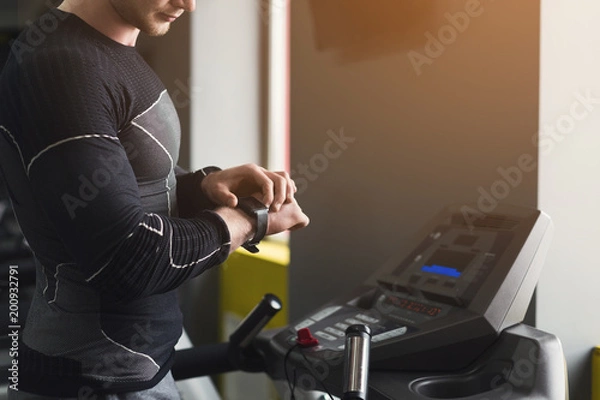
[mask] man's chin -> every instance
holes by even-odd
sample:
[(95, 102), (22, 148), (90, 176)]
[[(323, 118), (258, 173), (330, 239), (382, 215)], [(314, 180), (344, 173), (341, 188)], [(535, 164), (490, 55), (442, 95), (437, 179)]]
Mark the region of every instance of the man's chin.
[(163, 24), (159, 24), (140, 30), (149, 36), (156, 37), (162, 36), (169, 32), (171, 23), (167, 23)]

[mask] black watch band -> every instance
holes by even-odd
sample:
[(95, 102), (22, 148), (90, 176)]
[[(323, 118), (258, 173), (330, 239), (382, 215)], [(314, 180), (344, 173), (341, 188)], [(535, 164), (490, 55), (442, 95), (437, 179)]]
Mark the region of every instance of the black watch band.
[(243, 197), (238, 199), (238, 208), (245, 212), (248, 215), (255, 219), (256, 223), (256, 231), (252, 239), (251, 239), (242, 245), (245, 249), (252, 253), (256, 253), (260, 250), (255, 246), (263, 239), (266, 234), (268, 226), (268, 207), (254, 197), (250, 196), (251, 197)]
[(203, 168), (202, 168), (199, 170), (205, 177), (209, 174), (213, 172), (223, 171), (222, 170), (222, 169), (218, 167), (214, 166), (208, 166)]

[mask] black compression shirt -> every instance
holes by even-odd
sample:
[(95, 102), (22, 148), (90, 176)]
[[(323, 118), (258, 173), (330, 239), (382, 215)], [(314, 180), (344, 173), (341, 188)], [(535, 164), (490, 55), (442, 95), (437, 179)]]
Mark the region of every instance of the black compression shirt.
[(226, 259), (231, 244), (226, 224), (216, 213), (201, 209), (210, 205), (199, 189), (202, 173), (176, 175), (180, 132), (176, 110), (161, 82), (134, 49), (112, 41), (75, 16), (54, 9), (28, 28), (12, 46), (12, 54), (0, 77), (0, 162), (19, 223), (35, 254), (38, 266), (36, 290), (19, 351), (19, 389), (35, 393), (58, 396), (77, 396), (83, 393), (132, 391), (151, 387), (167, 373), (183, 325), (174, 289), (184, 282)]

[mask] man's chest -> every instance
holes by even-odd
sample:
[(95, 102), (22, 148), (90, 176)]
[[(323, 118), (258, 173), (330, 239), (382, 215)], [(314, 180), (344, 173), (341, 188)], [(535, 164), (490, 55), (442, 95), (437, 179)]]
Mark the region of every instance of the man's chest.
[(119, 138), (127, 153), (128, 158), (135, 174), (138, 182), (147, 182), (166, 178), (176, 165), (178, 158), (181, 133), (178, 115), (170, 97), (165, 89), (158, 97), (155, 102), (150, 105), (130, 121), (118, 134)]

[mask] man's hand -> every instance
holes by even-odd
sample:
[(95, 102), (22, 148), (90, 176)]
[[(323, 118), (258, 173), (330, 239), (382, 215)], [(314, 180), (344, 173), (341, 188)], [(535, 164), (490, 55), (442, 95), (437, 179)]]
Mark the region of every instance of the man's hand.
[(278, 212), (284, 204), (291, 203), (297, 190), (295, 184), (287, 172), (272, 172), (253, 164), (244, 165), (210, 173), (202, 180), (202, 190), (209, 199), (218, 205), (236, 208), (238, 201), (238, 197), (242, 197), (254, 195), (273, 212)]
[(283, 204), (279, 211), (273, 211), (268, 213), (269, 221), (266, 235), (270, 235), (289, 230), (291, 231), (302, 228), (308, 225), (310, 221), (307, 215), (302, 210), (296, 200), (295, 198), (290, 201)]
[[(251, 217), (239, 209), (222, 206), (215, 210), (223, 219), (228, 227), (230, 233), (231, 241), (230, 253), (232, 252), (254, 236), (256, 227)], [(266, 235), (271, 235), (286, 231), (299, 229), (308, 225), (310, 219), (303, 212), (295, 199), (293, 197), (292, 200), (283, 204), (279, 210), (269, 212), (268, 219), (268, 227)]]

